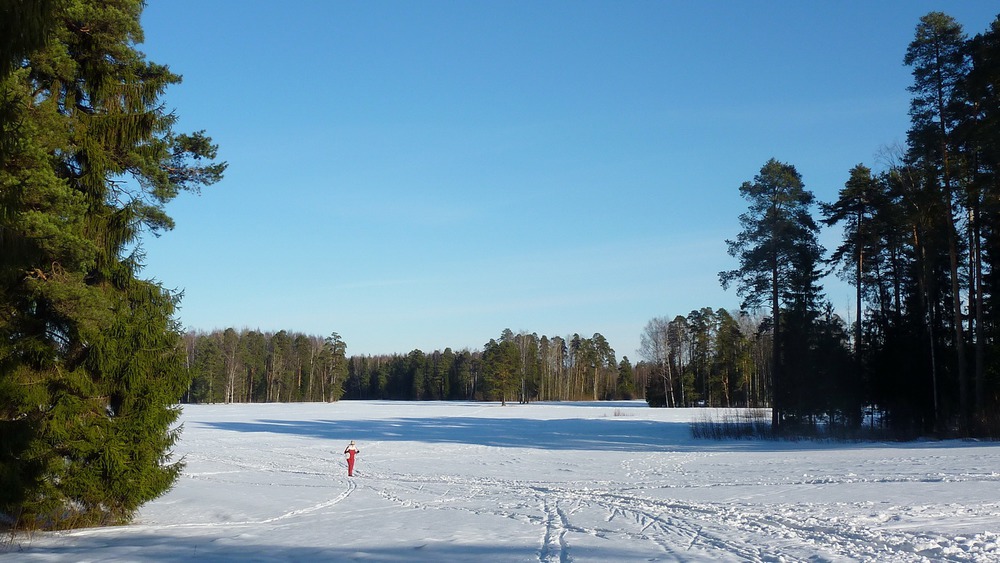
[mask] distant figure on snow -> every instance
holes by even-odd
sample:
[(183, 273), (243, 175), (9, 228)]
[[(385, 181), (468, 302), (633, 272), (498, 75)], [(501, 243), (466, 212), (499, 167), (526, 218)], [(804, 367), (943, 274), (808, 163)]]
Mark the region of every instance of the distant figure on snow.
[(353, 473), (356, 455), (360, 453), (355, 444), (355, 441), (352, 440), (345, 450), (344, 452), (347, 456), (348, 472), (348, 476), (352, 478)]

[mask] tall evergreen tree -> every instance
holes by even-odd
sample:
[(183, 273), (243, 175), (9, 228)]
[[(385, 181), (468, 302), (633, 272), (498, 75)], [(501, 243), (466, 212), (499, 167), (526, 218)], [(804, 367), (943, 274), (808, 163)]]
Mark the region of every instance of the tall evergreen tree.
[(832, 204), (821, 205), (826, 225), (834, 225), (844, 221), (845, 225), (845, 242), (834, 251), (831, 261), (841, 266), (842, 277), (848, 279), (855, 287), (856, 294), (855, 309), (858, 319), (855, 328), (854, 346), (856, 353), (860, 355), (863, 345), (861, 317), (864, 311), (863, 300), (864, 286), (863, 281), (867, 268), (867, 263), (877, 251), (872, 248), (877, 242), (870, 218), (875, 214), (880, 194), (870, 169), (859, 163), (850, 172), (850, 177), (840, 191), (838, 200)]
[(245, 372), (245, 395), (242, 401), (249, 402), (262, 402), (267, 400), (268, 340), (262, 332), (254, 330), (244, 334), (240, 340), (240, 354)]
[[(1000, 16), (998, 16), (987, 31), (974, 37), (969, 44), (971, 68), (962, 86), (964, 99), (970, 109), (965, 148), (970, 155), (970, 192), (972, 232), (970, 248), (972, 268), (971, 282), (974, 295), (972, 314), (975, 320), (975, 410), (980, 420), (987, 416), (987, 377), (996, 377), (995, 344), (998, 340), (996, 319), (999, 311), (995, 301), (1000, 291), (992, 265), (1000, 254)], [(992, 368), (993, 373), (987, 374), (987, 368)]]
[(45, 40), (33, 33), (11, 46), (5, 34), (0, 57), (7, 72), (0, 76), (0, 138), (5, 139), (0, 164), (0, 445), (0, 511), (25, 528), (126, 522), (141, 504), (165, 492), (175, 480), (181, 465), (168, 459), (177, 434), (175, 404), (187, 386), (179, 331), (173, 318), (176, 297), (154, 282), (139, 278), (142, 262), (141, 233), (168, 230), (173, 224), (163, 207), (182, 190), (196, 190), (219, 179), (226, 165), (212, 163), (217, 149), (204, 134), (185, 135), (172, 130), (176, 119), (159, 101), (166, 88), (181, 79), (165, 66), (147, 61), (135, 46), (142, 41), (140, 0), (52, 0), (7, 4), (4, 23), (36, 20), (22, 11), (42, 6), (40, 28)]
[(717, 324), (715, 343), (713, 347), (715, 354), (712, 371), (714, 375), (711, 386), (715, 389), (713, 396), (717, 398), (715, 404), (725, 407), (729, 407), (733, 405), (735, 395), (743, 389), (744, 378), (737, 377), (747, 364), (741, 361), (746, 353), (747, 346), (743, 343), (745, 339), (737, 322), (727, 310), (719, 308), (715, 313)]
[(961, 26), (951, 16), (938, 12), (932, 12), (922, 17), (904, 58), (904, 63), (912, 68), (914, 82), (908, 89), (913, 95), (910, 108), (911, 127), (908, 133), (909, 161), (925, 171), (926, 188), (937, 199), (940, 211), (938, 217), (947, 242), (951, 326), (956, 361), (959, 396), (959, 418), (963, 427), (967, 427), (970, 411), (966, 341), (963, 320), (960, 263), (962, 259), (958, 224), (964, 199), (960, 191), (961, 163), (958, 156), (956, 131), (965, 116), (965, 106), (961, 103), (959, 87), (968, 71), (966, 38)]
[(689, 365), (693, 384), (693, 392), (692, 401), (702, 401), (704, 405), (710, 403), (712, 398), (709, 388), (709, 384), (712, 362), (713, 345), (715, 338), (714, 328), (715, 323), (714, 312), (710, 307), (705, 307), (699, 310), (692, 310), (688, 315), (688, 327), (690, 332), (691, 352)]
[(631, 364), (627, 356), (624, 355), (618, 366), (618, 375), (616, 381), (616, 397), (620, 399), (629, 400), (633, 399), (636, 393), (634, 372)]
[(782, 303), (810, 297), (817, 273), (815, 259), (817, 228), (809, 210), (815, 198), (805, 187), (794, 166), (770, 159), (751, 182), (743, 182), (739, 192), (749, 203), (748, 211), (738, 216), (742, 229), (736, 240), (727, 240), (729, 254), (740, 261), (737, 269), (719, 273), (724, 289), (736, 281), (737, 292), (743, 299), (743, 309), (757, 310), (769, 302), (774, 342), (771, 374), (772, 402), (772, 426), (775, 431), (779, 430), (784, 410), (788, 409), (790, 387), (785, 379), (785, 358), (783, 354), (784, 327), (782, 323)]
[(348, 370), (346, 357), (347, 345), (338, 333), (334, 332), (324, 340), (324, 351), (328, 364), (325, 389), (323, 396), (323, 401), (337, 401), (343, 396)]
[(511, 337), (498, 342), (492, 339), (484, 346), (483, 357), (483, 365), (484, 375), (492, 397), (500, 400), (502, 405), (506, 404), (507, 399), (516, 396), (520, 381), (518, 375), (520, 371), (520, 351)]

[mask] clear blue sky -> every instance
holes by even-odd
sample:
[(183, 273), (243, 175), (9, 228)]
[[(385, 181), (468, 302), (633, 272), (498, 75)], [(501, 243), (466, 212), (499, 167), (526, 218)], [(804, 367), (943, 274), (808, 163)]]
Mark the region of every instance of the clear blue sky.
[[(909, 71), (901, 62), (919, 17), (934, 9), (953, 15), (971, 35), (985, 30), (1000, 10), (996, 2), (856, 1), (402, 1), (397, 2), (164, 0), (150, 2), (143, 16), (146, 55), (185, 76), (164, 98), (178, 112), (180, 131), (207, 130), (230, 165), (225, 180), (198, 195), (184, 194), (168, 206), (177, 229), (146, 241), (147, 276), (186, 293), (179, 314), (184, 327), (205, 330), (229, 327), (342, 335), (351, 355), (480, 348), (506, 328), (554, 336), (603, 334), (618, 354), (636, 361), (641, 331), (650, 319), (704, 307), (736, 309), (740, 299), (719, 287), (717, 272), (736, 267), (723, 242), (739, 233), (737, 216), (747, 208), (737, 189), (771, 157), (793, 164), (820, 201), (833, 201), (854, 164), (875, 166), (880, 147), (906, 141)], [(850, 287), (827, 279), (827, 296), (844, 312), (852, 301)], [(837, 232), (821, 237), (829, 250), (837, 243)]]

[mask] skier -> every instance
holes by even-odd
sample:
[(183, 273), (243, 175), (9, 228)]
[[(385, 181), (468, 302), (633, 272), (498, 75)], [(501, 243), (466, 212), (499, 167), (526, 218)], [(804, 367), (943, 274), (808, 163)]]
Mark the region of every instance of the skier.
[(353, 439), (344, 451), (347, 456), (348, 472), (348, 476), (352, 478), (354, 469), (355, 459), (356, 455), (360, 453), (355, 444), (355, 440), (354, 442)]

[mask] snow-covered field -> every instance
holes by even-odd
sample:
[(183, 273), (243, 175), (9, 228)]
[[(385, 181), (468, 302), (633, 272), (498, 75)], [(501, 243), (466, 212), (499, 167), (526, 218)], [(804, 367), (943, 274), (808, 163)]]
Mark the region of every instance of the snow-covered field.
[[(687, 424), (706, 410), (648, 409), (643, 402), (523, 404), (346, 402), (333, 404), (186, 406), (184, 434), (176, 450), (188, 465), (173, 491), (144, 507), (133, 525), (6, 538), (0, 561), (560, 561), (1000, 561), (1000, 444), (959, 442), (847, 444), (693, 440)], [(343, 449), (352, 438), (361, 449), (355, 478), (347, 478)]]

